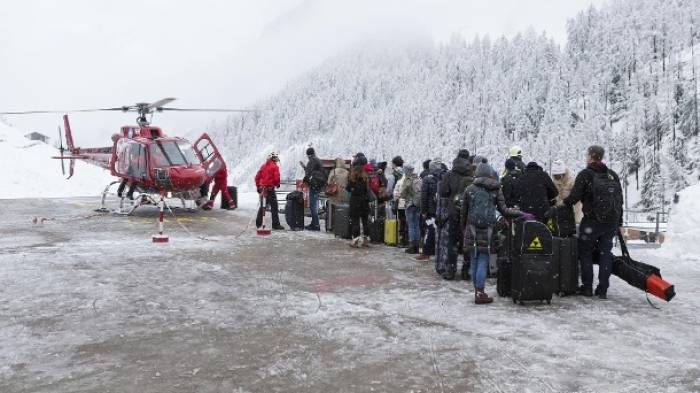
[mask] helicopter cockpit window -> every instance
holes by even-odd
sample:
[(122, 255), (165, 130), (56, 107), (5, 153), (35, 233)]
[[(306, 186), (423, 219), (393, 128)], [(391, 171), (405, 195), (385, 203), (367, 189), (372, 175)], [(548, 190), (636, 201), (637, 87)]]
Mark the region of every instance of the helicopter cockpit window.
[(159, 167), (183, 165), (190, 163), (196, 163), (196, 160), (190, 160), (187, 155), (183, 152), (175, 141), (160, 141), (150, 145), (150, 153), (153, 158), (154, 166)]
[(179, 140), (178, 145), (181, 151), (185, 157), (188, 163), (197, 164), (201, 164), (191, 144), (184, 140)]

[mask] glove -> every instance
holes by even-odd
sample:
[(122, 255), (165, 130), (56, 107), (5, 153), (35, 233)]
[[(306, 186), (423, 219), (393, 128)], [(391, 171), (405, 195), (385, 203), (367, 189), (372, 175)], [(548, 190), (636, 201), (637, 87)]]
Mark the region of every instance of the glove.
[(521, 217), (525, 219), (526, 220), (531, 221), (535, 219), (535, 217), (534, 215), (530, 213), (524, 212)]
[(263, 192), (264, 188), (261, 186), (257, 186), (257, 193), (261, 194)]

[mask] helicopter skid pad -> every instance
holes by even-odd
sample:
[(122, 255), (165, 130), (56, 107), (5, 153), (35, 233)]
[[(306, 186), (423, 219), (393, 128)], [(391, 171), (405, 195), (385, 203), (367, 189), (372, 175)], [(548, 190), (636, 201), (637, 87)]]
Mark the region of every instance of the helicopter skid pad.
[(158, 235), (153, 235), (152, 239), (153, 243), (168, 243), (169, 241), (169, 236), (164, 234), (156, 234)]

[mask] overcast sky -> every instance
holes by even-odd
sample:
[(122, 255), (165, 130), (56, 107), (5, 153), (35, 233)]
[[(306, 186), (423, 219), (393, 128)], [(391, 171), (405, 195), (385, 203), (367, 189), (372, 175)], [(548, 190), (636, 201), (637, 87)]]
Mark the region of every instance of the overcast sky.
[[(246, 107), (271, 94), (308, 69), (360, 39), (392, 36), (406, 32), (429, 35), (436, 40), (446, 40), (454, 31), (469, 37), (475, 35), (508, 36), (531, 27), (538, 31), (545, 31), (563, 45), (566, 38), (566, 20), (591, 4), (600, 5), (602, 0), (308, 0), (2, 0), (0, 7), (0, 111), (40, 109), (64, 109), (119, 106), (166, 97), (179, 98), (171, 105), (185, 107)], [(120, 125), (134, 122), (134, 114), (73, 114), (72, 120), (75, 137), (79, 145), (102, 144)], [(158, 116), (155, 122), (172, 134), (182, 134), (204, 129), (213, 119), (223, 119), (223, 114), (168, 114)], [(27, 131), (38, 131), (53, 136), (60, 121), (60, 115), (7, 116), (9, 122)]]

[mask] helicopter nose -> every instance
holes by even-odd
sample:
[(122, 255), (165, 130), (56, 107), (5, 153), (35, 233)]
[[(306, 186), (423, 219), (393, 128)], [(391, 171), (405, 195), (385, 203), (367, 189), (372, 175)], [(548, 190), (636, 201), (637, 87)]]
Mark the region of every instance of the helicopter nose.
[(205, 180), (205, 172), (203, 168), (199, 167), (190, 167), (183, 166), (179, 167), (170, 167), (170, 175), (173, 188), (177, 190), (189, 190), (200, 186)]

